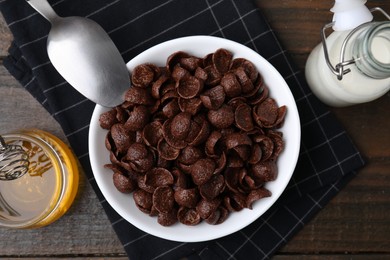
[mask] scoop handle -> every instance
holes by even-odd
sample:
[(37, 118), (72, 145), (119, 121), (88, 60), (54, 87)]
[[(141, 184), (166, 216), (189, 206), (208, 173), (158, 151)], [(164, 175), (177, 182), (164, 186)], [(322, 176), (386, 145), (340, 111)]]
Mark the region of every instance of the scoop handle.
[(28, 3), (39, 13), (51, 23), (55, 22), (53, 21), (55, 20), (59, 18), (59, 17), (50, 5), (47, 0), (27, 0)]

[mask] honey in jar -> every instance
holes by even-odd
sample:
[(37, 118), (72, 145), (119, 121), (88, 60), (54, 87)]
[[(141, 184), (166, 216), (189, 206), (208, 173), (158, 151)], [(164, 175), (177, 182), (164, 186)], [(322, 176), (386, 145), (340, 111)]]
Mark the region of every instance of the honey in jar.
[(32, 129), (1, 135), (8, 145), (17, 145), (21, 146), (28, 156), (29, 163), (28, 170), (22, 177), (12, 180), (0, 181), (0, 226), (12, 228), (36, 228), (48, 225), (62, 216), (70, 207), (77, 193), (79, 180), (79, 175), (77, 161), (74, 155), (67, 145), (55, 136), (42, 130)]

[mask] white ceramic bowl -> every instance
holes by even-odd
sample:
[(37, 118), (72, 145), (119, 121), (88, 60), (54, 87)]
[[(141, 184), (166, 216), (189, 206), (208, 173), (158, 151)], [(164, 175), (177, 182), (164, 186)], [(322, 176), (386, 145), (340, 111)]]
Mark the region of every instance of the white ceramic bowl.
[(280, 196), (286, 187), (293, 173), (298, 157), (300, 145), (300, 121), (296, 105), (290, 89), (282, 77), (272, 65), (257, 53), (245, 46), (235, 42), (221, 38), (206, 36), (191, 36), (168, 41), (155, 46), (140, 54), (126, 64), (130, 72), (137, 65), (148, 62), (163, 66), (168, 56), (177, 51), (184, 51), (196, 56), (202, 57), (222, 47), (234, 53), (234, 58), (239, 57), (245, 58), (253, 62), (264, 78), (265, 84), (270, 88), (270, 94), (277, 102), (279, 106), (286, 105), (287, 109), (284, 125), (280, 130), (284, 133), (285, 147), (277, 162), (278, 170), (278, 176), (276, 180), (266, 184), (266, 188), (272, 192), (272, 196), (258, 201), (254, 204), (252, 210), (247, 209), (230, 214), (226, 221), (218, 225), (210, 225), (204, 222), (194, 226), (188, 226), (178, 223), (169, 227), (164, 227), (157, 223), (156, 217), (150, 217), (139, 210), (136, 206), (131, 195), (118, 192), (113, 184), (111, 171), (102, 167), (109, 162), (109, 154), (104, 144), (107, 131), (102, 129), (99, 125), (99, 115), (109, 109), (97, 105), (92, 116), (89, 133), (89, 152), (91, 165), (97, 184), (108, 202), (122, 217), (135, 226), (148, 233), (169, 240), (187, 242), (199, 242), (218, 238), (228, 235), (241, 229), (253, 222), (269, 209)]

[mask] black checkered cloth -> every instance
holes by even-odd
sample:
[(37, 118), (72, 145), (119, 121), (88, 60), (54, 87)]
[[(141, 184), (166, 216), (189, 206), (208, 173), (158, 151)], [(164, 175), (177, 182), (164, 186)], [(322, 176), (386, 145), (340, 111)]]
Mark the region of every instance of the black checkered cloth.
[(308, 88), (303, 75), (291, 62), (286, 52), (260, 11), (252, 0), (83, 0), (54, 0), (48, 1), (60, 16), (84, 16), (96, 21), (108, 32), (126, 61), (148, 48), (164, 41), (184, 36), (195, 35), (210, 35), (227, 38), (243, 44), (253, 49), (275, 66), (287, 82), (295, 98), (301, 119), (302, 135), (301, 151), (294, 175), (286, 190), (276, 204), (252, 224), (234, 234), (211, 241), (195, 243), (184, 243), (169, 241), (147, 234), (133, 226), (119, 216), (107, 203), (96, 184), (90, 167), (87, 142), (90, 119), (95, 105), (78, 93), (56, 72), (47, 55), (46, 44), (50, 24), (27, 4), (25, 0), (0, 0), (0, 8), (15, 38), (4, 64), (11, 73), (51, 114), (60, 124), (83, 167), (88, 179), (93, 187), (130, 259), (268, 259), (279, 249), (334, 197), (364, 163), (361, 155), (355, 148), (348, 135), (325, 106), (320, 103)]

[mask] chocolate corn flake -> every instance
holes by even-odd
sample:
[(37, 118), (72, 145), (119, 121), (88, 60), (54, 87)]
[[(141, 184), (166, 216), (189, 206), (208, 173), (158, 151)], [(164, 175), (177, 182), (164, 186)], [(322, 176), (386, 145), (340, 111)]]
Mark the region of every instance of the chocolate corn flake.
[(251, 91), (255, 88), (254, 87), (253, 83), (243, 68), (237, 68), (235, 71), (234, 75), (236, 76), (237, 80), (239, 83), (240, 88), (243, 94), (247, 94), (252, 92)]
[(158, 74), (159, 72), (155, 65), (147, 64), (143, 64), (138, 66), (133, 70), (133, 72), (131, 78), (132, 84), (137, 87), (145, 88), (149, 86), (153, 81), (155, 77), (155, 74)]
[(240, 69), (244, 70), (245, 73), (249, 79), (253, 82), (254, 82), (258, 79), (259, 75), (259, 73), (256, 68), (252, 62), (246, 59), (240, 58), (236, 58), (238, 59), (234, 59), (231, 65), (231, 69)]
[(167, 59), (166, 63), (166, 67), (169, 72), (172, 72), (174, 67), (180, 64), (180, 60), (184, 58), (190, 57), (191, 56), (187, 53), (182, 51), (177, 51), (179, 52), (172, 53)]
[(221, 85), (224, 89), (225, 92), (227, 96), (231, 98), (235, 97), (240, 96), (240, 95), (242, 91), (242, 87), (236, 76), (235, 72), (229, 72), (224, 75), (221, 80)]
[(235, 111), (235, 125), (240, 129), (246, 132), (248, 132), (254, 129), (254, 124), (252, 116), (252, 111), (251, 107), (247, 104), (245, 103), (241, 103), (243, 104), (238, 105)]
[(125, 94), (125, 101), (128, 102), (127, 105), (130, 106), (134, 104), (137, 105), (153, 105), (154, 102), (152, 97), (148, 89), (134, 86), (132, 86)]
[(144, 143), (150, 147), (154, 148), (157, 147), (158, 142), (163, 138), (162, 129), (162, 125), (160, 121), (156, 120), (148, 123), (147, 123), (143, 129), (142, 135)]
[(166, 169), (162, 168), (153, 168), (145, 174), (145, 184), (148, 185), (155, 187), (166, 186), (171, 185), (174, 183), (174, 179), (172, 174), (171, 173), (171, 172)]
[(199, 113), (202, 108), (202, 102), (200, 98), (196, 97), (189, 99), (187, 99), (179, 97), (178, 100), (178, 105), (181, 111), (190, 113), (191, 115), (195, 115)]
[(252, 209), (252, 204), (256, 201), (263, 198), (268, 197), (269, 197), (272, 195), (270, 191), (263, 187), (260, 188), (251, 190), (246, 199), (246, 207), (250, 209)]
[(179, 206), (183, 206), (189, 208), (195, 208), (197, 204), (199, 201), (199, 192), (197, 188), (183, 189), (185, 188), (178, 188), (175, 190), (174, 197), (175, 200)]
[[(178, 99), (176, 98), (174, 98), (164, 105), (163, 104), (162, 110), (162, 114), (167, 118), (171, 118), (175, 116), (176, 114), (180, 112), (180, 107), (178, 103)], [(159, 103), (158, 105), (160, 105)]]
[(142, 189), (138, 189), (133, 192), (133, 198), (137, 207), (143, 212), (147, 214), (148, 214), (152, 211), (151, 210), (153, 203), (152, 198), (152, 194)]
[(203, 89), (203, 81), (199, 79), (194, 76), (189, 76), (182, 79), (180, 80), (177, 88), (177, 92), (179, 96), (185, 99), (190, 99), (195, 97), (199, 95)]
[(201, 222), (201, 218), (199, 214), (195, 208), (180, 207), (177, 214), (178, 219), (181, 223), (189, 226), (193, 226), (198, 224)]
[(168, 212), (160, 212), (158, 214), (157, 212), (158, 216), (157, 220), (160, 225), (165, 226), (170, 226), (174, 224), (178, 221), (177, 216), (177, 210), (175, 207), (174, 209)]
[(117, 117), (116, 119), (116, 114), (117, 114), (116, 110), (110, 110), (100, 115), (99, 119), (99, 123), (102, 128), (105, 129), (109, 130), (111, 126), (118, 122)]
[(217, 198), (212, 199), (210, 200), (204, 199), (202, 198), (199, 202), (196, 207), (196, 209), (198, 213), (202, 219), (206, 219), (214, 212), (215, 212), (221, 203), (221, 199)]
[(125, 126), (128, 131), (132, 131), (134, 132), (140, 130), (142, 130), (147, 123), (148, 123), (150, 114), (149, 110), (150, 109), (145, 106), (141, 105), (139, 105), (134, 107), (134, 108), (129, 114), (128, 118), (125, 123)]
[(187, 71), (192, 72), (194, 71), (202, 65), (203, 61), (202, 59), (194, 56), (189, 56), (191, 57), (185, 57), (181, 58), (179, 62), (181, 66), (187, 70)]
[(214, 174), (207, 182), (199, 186), (199, 191), (202, 197), (203, 198), (207, 200), (211, 200), (219, 196), (224, 191), (225, 187), (225, 180), (223, 175), (219, 174)]
[(119, 192), (132, 193), (135, 205), (149, 217), (156, 217), (158, 223), (164, 226), (171, 226), (178, 222), (187, 225), (196, 225), (203, 221), (212, 225), (223, 223), (232, 214), (245, 208), (252, 209), (256, 201), (272, 195), (265, 187), (266, 183), (277, 178), (277, 160), (284, 148), (283, 134), (277, 129), (282, 126), (287, 110), (287, 106), (278, 106), (277, 101), (269, 96), (269, 89), (264, 83), (262, 76), (251, 61), (243, 58), (233, 58), (233, 54), (225, 49), (219, 49), (201, 58), (182, 51), (172, 53), (162, 67), (149, 63), (141, 64), (133, 69), (131, 76), (132, 85), (126, 93), (124, 103), (102, 114), (99, 119), (100, 126), (108, 131), (105, 141), (105, 146), (109, 151), (111, 163), (104, 166), (113, 171), (113, 184)]
[(158, 186), (153, 193), (152, 197), (153, 207), (160, 213), (167, 213), (174, 209), (174, 193), (173, 189), (169, 186)]
[(163, 139), (161, 139), (158, 144), (157, 149), (159, 156), (166, 160), (174, 160), (178, 157), (180, 153), (180, 149), (175, 148), (170, 145)]
[(218, 49), (212, 56), (212, 61), (214, 66), (219, 73), (222, 74), (226, 73), (229, 70), (231, 62), (232, 62), (232, 57), (233, 57), (232, 53), (225, 49)]
[(170, 131), (173, 136), (173, 138), (180, 140), (184, 140), (188, 135), (190, 131), (191, 123), (191, 114), (185, 112), (181, 112), (174, 117), (170, 125)]
[(178, 162), (180, 162), (184, 164), (189, 165), (193, 164), (203, 157), (204, 155), (202, 151), (199, 147), (191, 146), (187, 146), (183, 149), (182, 149), (180, 154), (178, 158)]
[(213, 131), (208, 137), (208, 138), (205, 145), (205, 150), (206, 154), (210, 157), (212, 157), (217, 154), (216, 148), (218, 141), (221, 139), (222, 135), (219, 131)]
[(207, 116), (210, 123), (215, 127), (219, 129), (227, 128), (233, 124), (234, 122), (234, 115), (233, 108), (227, 104), (223, 104), (219, 109), (215, 110), (209, 110)]
[(113, 183), (117, 190), (123, 193), (130, 193), (135, 190), (136, 186), (136, 182), (127, 176), (124, 175), (119, 172), (114, 172), (113, 177)]
[(200, 98), (204, 106), (208, 109), (215, 110), (221, 107), (224, 103), (226, 94), (222, 86), (218, 84), (218, 86), (212, 88), (205, 91), (204, 91), (202, 95), (200, 95)]
[(273, 161), (263, 161), (265, 162), (260, 162), (256, 164), (252, 165), (251, 170), (250, 168), (251, 174), (252, 176), (257, 183), (264, 183), (275, 180), (277, 176), (277, 167), (275, 162)]
[(173, 70), (171, 74), (171, 76), (176, 82), (180, 84), (180, 81), (182, 80), (186, 81), (185, 80), (190, 74), (186, 69), (181, 67), (182, 66), (174, 66)]
[(117, 153), (125, 153), (128, 151), (127, 150), (134, 141), (134, 135), (129, 135), (124, 125), (122, 124), (117, 123), (117, 124), (112, 125), (110, 129), (110, 134), (111, 138), (113, 141), (114, 146)]
[(190, 173), (192, 177), (193, 182), (197, 185), (201, 185), (207, 182), (212, 176), (216, 167), (215, 161), (209, 158), (205, 158), (207, 159), (200, 159), (192, 165), (190, 169)]

